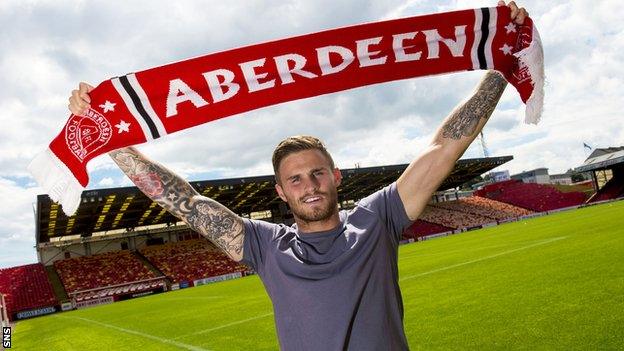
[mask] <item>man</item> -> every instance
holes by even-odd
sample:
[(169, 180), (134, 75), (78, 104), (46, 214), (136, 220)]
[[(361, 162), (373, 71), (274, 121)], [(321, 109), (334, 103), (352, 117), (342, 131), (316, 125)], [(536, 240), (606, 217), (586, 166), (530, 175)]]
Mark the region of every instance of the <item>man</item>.
[[(338, 211), (337, 191), (342, 175), (319, 139), (307, 136), (291, 137), (281, 142), (274, 151), (273, 160), (277, 193), (291, 208), (296, 223), (292, 227), (241, 218), (217, 202), (199, 194), (183, 179), (159, 164), (150, 160), (133, 148), (125, 148), (110, 152), (111, 157), (139, 188), (155, 201), (213, 242), (234, 260), (249, 264), (259, 274), (273, 302), (277, 332), (281, 348), (287, 350), (404, 350), (408, 347), (403, 328), (403, 305), (398, 283), (397, 257), (399, 240), (404, 229), (416, 220), (434, 192), (454, 167), (455, 163), (479, 133), (492, 113), (507, 84), (500, 74), (490, 71), (485, 76), (472, 95), (448, 116), (436, 133), (429, 147), (413, 161), (396, 182), (361, 200), (351, 211)], [(81, 83), (79, 89), (72, 92), (69, 108), (73, 114), (82, 114), (89, 105), (89, 85)], [(513, 21), (521, 25), (528, 13), (510, 1)]]

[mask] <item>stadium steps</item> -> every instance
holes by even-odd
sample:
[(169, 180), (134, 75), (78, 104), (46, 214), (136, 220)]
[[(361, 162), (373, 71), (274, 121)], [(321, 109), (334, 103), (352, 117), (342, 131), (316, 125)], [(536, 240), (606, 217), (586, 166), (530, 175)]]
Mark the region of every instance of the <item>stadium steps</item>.
[(69, 298), (60, 279), (60, 278), (53, 265), (50, 265), (45, 267), (48, 279), (52, 286), (55, 295), (58, 301), (62, 302), (69, 301)]
[(165, 277), (167, 284), (170, 286), (172, 283), (168, 277), (167, 279), (166, 274), (165, 274), (149, 261), (150, 260), (137, 250), (138, 251), (132, 251), (133, 254), (137, 257), (138, 257), (141, 262), (158, 277)]

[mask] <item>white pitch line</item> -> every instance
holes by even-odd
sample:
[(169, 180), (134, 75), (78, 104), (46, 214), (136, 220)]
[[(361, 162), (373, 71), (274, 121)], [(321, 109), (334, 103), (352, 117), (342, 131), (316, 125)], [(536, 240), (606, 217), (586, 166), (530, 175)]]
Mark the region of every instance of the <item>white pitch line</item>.
[(533, 244), (525, 246), (511, 250), (505, 251), (500, 253), (461, 263), (444, 267), (429, 271), (421, 273), (400, 278), (399, 281), (402, 281), (418, 277), (427, 275), (438, 272), (443, 271), (462, 266), (486, 260), (505, 255), (515, 252), (538, 246), (546, 244), (567, 238), (567, 236), (563, 236), (550, 239)]
[(233, 322), (219, 326), (203, 330), (193, 333), (181, 336), (174, 338), (174, 340), (202, 334), (229, 327), (247, 322), (254, 320), (263, 318), (268, 316), (273, 315), (273, 312), (269, 313), (268, 313), (254, 317), (253, 317), (246, 319)]
[(140, 336), (149, 339), (161, 342), (161, 343), (173, 345), (185, 349), (195, 351), (209, 351), (209, 350), (199, 347), (179, 342), (169, 339), (159, 337), (141, 332), (129, 329), (124, 328), (109, 324), (85, 318), (79, 317), (72, 317), (56, 315), (57, 318), (75, 319), (80, 320), (98, 325), (126, 333)]

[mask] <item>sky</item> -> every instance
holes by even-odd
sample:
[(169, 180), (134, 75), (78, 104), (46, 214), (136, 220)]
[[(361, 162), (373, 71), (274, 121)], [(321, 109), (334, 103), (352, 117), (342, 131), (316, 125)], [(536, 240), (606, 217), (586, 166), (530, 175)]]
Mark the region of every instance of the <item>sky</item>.
[[(0, 231), (0, 268), (36, 262), (34, 207), (37, 194), (43, 194), (25, 167), (59, 132), (69, 116), (67, 99), (81, 80), (94, 85), (109, 78), (192, 57), (261, 42), (367, 22), (485, 6), (496, 6), (496, 1), (353, 0), (279, 1), (256, 0), (204, 1), (127, 1), (1, 0), (0, 5)], [(426, 147), (441, 120), (470, 93), (484, 72), (468, 72), (381, 84), (270, 107), (224, 119), (162, 138), (138, 149), (190, 180), (213, 179), (271, 174), (271, 152), (278, 142), (289, 135), (311, 134), (322, 138), (340, 168), (408, 163)], [(552, 175), (579, 166), (588, 155), (583, 142), (594, 148), (624, 145), (624, 64), (624, 21), (620, 20), (619, 2), (608, 0), (536, 1), (517, 1), (528, 10), (540, 32), (545, 51), (546, 93), (542, 123), (536, 126), (523, 124), (524, 107), (515, 91), (509, 87), (483, 132), (491, 156), (513, 155), (513, 160), (497, 169), (514, 173), (546, 166)], [(90, 189), (132, 185), (105, 154), (90, 162)], [(480, 143), (475, 142), (462, 157), (468, 158), (484, 156)]]

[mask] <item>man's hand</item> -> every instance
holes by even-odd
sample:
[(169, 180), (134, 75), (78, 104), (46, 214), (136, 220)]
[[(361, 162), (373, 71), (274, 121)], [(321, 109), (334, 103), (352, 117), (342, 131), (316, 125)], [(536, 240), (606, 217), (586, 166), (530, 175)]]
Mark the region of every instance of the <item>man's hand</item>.
[(506, 5), (504, 1), (498, 1), (498, 6), (508, 6), (511, 10), (511, 20), (518, 24), (522, 25), (524, 23), (524, 19), (529, 16), (528, 13), (525, 8), (521, 7), (520, 9), (514, 1), (508, 2), (510, 3)]
[(68, 107), (71, 112), (75, 115), (83, 115), (87, 110), (90, 106), (91, 101), (90, 97), (88, 93), (92, 91), (94, 87), (86, 83), (82, 82), (79, 85), (78, 89), (72, 91), (71, 95), (69, 99), (69, 103)]

